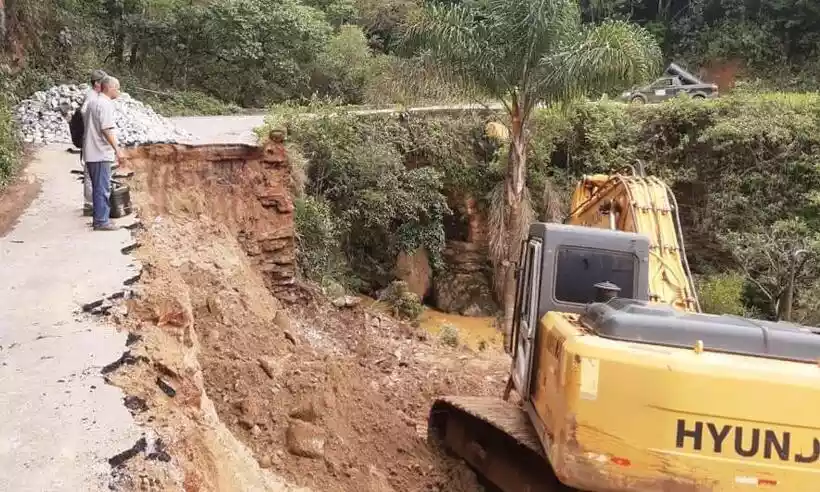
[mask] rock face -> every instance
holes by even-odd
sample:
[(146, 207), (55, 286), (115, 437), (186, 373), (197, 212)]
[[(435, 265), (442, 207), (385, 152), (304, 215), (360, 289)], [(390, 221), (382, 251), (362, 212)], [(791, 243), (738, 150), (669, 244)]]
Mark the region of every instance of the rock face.
[[(262, 273), (268, 288), (278, 296), (287, 298), (295, 281), (295, 254), (293, 204), (288, 190), (291, 168), (281, 140), (277, 139), (262, 147), (238, 144), (232, 145), (205, 145), (199, 146), (160, 144), (142, 146), (126, 150), (126, 165), (135, 170), (140, 180), (134, 183), (132, 193), (148, 194), (137, 203), (149, 204), (141, 215), (182, 214), (196, 218), (202, 213), (225, 225), (236, 237), (253, 263)], [(257, 200), (248, 200), (247, 196), (255, 196)]]
[(480, 244), (467, 242), (449, 241), (443, 253), (446, 269), (435, 278), (434, 285), (434, 294), (435, 306), (441, 311), (460, 314), (466, 316), (488, 316), (493, 314), (497, 311), (498, 307), (494, 300), (491, 285), (486, 253)]
[(432, 270), (429, 261), (428, 255), (425, 249), (421, 248), (409, 254), (403, 252), (398, 255), (397, 259), (395, 277), (408, 283), (408, 290), (418, 295), (419, 299), (425, 300), (432, 286)]
[[(23, 101), (16, 107), (15, 114), (24, 141), (30, 143), (71, 143), (68, 121), (76, 110), (80, 107), (89, 88), (88, 83), (79, 85), (60, 85), (44, 91), (37, 92), (29, 99)], [(154, 112), (152, 108), (133, 98), (125, 92), (114, 101), (118, 140), (122, 146), (129, 146), (148, 143), (174, 143), (181, 139), (191, 138), (190, 134), (179, 129), (167, 119)]]

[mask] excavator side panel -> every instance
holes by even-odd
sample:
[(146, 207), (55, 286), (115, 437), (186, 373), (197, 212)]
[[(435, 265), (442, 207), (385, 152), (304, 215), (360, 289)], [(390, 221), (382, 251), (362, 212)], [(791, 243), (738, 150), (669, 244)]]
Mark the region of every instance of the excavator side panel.
[[(820, 370), (816, 365), (692, 350), (610, 340), (586, 333), (572, 316), (551, 312), (540, 323), (532, 400), (534, 418), (545, 453), (559, 479), (568, 486), (595, 492), (718, 492), (742, 490), (811, 491), (820, 488), (820, 425), (815, 410), (820, 404)], [(553, 355), (559, 346), (561, 354)]]

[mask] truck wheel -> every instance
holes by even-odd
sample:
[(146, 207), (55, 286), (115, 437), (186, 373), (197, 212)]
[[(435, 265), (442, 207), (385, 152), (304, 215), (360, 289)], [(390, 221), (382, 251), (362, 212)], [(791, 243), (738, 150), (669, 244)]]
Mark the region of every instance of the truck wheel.
[(707, 98), (702, 94), (696, 94), (692, 96), (692, 99), (699, 100), (704, 100)]
[(645, 103), (645, 101), (643, 97), (639, 96), (636, 96), (632, 98), (630, 102), (633, 104), (636, 104), (641, 105)]

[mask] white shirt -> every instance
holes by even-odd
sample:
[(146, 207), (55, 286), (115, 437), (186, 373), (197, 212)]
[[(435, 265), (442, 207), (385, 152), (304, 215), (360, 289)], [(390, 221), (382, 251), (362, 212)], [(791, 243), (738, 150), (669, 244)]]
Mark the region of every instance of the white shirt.
[(103, 130), (116, 130), (114, 115), (115, 111), (113, 101), (101, 92), (96, 98), (90, 98), (84, 115), (85, 131), (83, 146), (83, 156), (85, 162), (114, 162), (116, 158), (116, 153), (103, 134)]

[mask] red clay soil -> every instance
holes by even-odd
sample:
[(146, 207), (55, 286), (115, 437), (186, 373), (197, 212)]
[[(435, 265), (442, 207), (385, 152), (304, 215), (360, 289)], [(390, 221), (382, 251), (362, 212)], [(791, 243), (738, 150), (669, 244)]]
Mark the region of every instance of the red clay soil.
[(5, 187), (0, 189), (0, 237), (5, 236), (13, 227), (17, 223), (18, 219), (39, 193), (41, 186), (41, 182), (25, 174), (25, 169), (21, 169), (17, 177), (9, 184)]

